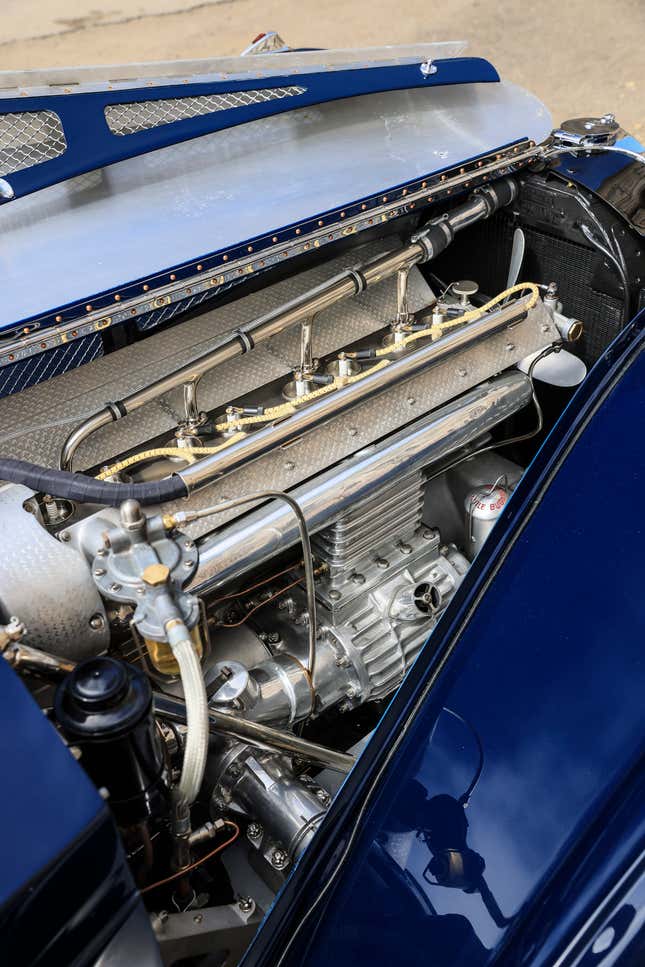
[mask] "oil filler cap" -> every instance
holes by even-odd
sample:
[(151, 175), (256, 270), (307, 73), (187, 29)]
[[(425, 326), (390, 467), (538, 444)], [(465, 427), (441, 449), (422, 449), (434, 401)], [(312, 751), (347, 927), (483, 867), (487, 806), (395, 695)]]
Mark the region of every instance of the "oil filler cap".
[(111, 657), (99, 656), (80, 663), (58, 686), (55, 697), (56, 717), (64, 733), (75, 740), (104, 739), (126, 733), (133, 728), (149, 714), (152, 703), (152, 692), (149, 680), (145, 674), (131, 665)]
[(128, 676), (123, 664), (113, 659), (105, 657), (98, 657), (84, 662), (71, 673), (69, 683), (69, 697), (71, 701), (93, 711), (97, 711), (107, 709), (119, 704), (128, 690)]

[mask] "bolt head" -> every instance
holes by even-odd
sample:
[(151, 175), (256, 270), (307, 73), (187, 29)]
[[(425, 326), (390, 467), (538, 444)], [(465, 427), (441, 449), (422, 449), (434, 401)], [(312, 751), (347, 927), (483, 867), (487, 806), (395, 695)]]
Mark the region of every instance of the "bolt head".
[(289, 857), (285, 850), (277, 848), (272, 851), (270, 861), (271, 865), (276, 869), (280, 870), (285, 868), (289, 862)]
[(334, 601), (338, 601), (341, 597), (341, 593), (340, 591), (336, 589), (332, 589), (329, 593), (329, 598)]
[(252, 841), (255, 841), (261, 839), (263, 832), (263, 827), (258, 823), (253, 822), (249, 824), (246, 831), (247, 838)]
[(159, 563), (147, 565), (142, 574), (142, 579), (145, 584), (151, 587), (161, 586), (167, 583), (170, 575), (170, 570), (166, 565)]

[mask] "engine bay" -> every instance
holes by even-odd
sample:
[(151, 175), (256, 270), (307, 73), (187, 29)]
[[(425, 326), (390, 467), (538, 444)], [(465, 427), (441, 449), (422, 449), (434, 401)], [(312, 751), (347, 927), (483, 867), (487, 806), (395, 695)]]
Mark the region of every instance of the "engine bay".
[(422, 649), (432, 650), (432, 636), (549, 429), (642, 296), (637, 270), (641, 241), (607, 204), (547, 169), (505, 177), (424, 215), (408, 213), (301, 259), (299, 265), (260, 276), (249, 289), (232, 288), (225, 300), (127, 340), (101, 359), (0, 401), (2, 458), (61, 468), (0, 487), (2, 655), (19, 673), (111, 809), (166, 963), (191, 963), (221, 950), (221, 964), (237, 964), (281, 885), (313, 838), (387, 704)]

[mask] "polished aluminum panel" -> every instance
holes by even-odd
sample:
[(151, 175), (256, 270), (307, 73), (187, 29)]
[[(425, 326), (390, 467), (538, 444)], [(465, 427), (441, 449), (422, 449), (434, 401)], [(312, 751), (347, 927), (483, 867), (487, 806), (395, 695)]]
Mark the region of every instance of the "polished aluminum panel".
[(504, 83), (459, 85), (368, 95), (297, 110), (223, 131), (132, 159), (19, 199), (0, 209), (0, 265), (4, 280), (0, 327), (163, 270), (167, 267), (223, 249), (407, 181), (454, 165), (524, 137), (540, 142), (552, 128), (547, 110), (536, 98), (513, 85)]

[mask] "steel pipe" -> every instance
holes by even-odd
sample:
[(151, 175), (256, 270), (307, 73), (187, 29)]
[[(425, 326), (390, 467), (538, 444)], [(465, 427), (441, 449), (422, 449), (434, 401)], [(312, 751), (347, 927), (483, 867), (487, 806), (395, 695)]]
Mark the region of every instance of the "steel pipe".
[[(297, 501), (305, 517), (310, 533), (315, 533), (332, 523), (349, 508), (368, 498), (381, 487), (447, 457), (492, 429), (499, 423), (529, 403), (532, 398), (531, 383), (526, 375), (518, 371), (513, 371), (478, 386), (463, 396), (403, 430), (290, 492)], [(192, 587), (193, 591), (210, 590), (241, 576), (298, 542), (299, 536), (292, 514), (277, 501), (271, 501), (216, 533), (207, 536), (199, 542), (200, 563)]]
[[(333, 750), (289, 733), (227, 713), (211, 710), (209, 714), (209, 725), (212, 734), (225, 734), (245, 741), (261, 748), (297, 756), (310, 762), (344, 774), (349, 772), (355, 763), (355, 756)], [(186, 723), (186, 710), (184, 700), (158, 692), (154, 692), (154, 711), (162, 717), (181, 724)]]
[(320, 398), (281, 421), (264, 427), (218, 453), (203, 458), (176, 473), (184, 482), (189, 494), (226, 474), (319, 427), (337, 414), (425, 371), (428, 367), (463, 349), (474, 345), (525, 316), (530, 295), (485, 315), (462, 328), (449, 333), (440, 340), (426, 345), (405, 356), (394, 360), (387, 366)]
[(347, 270), (236, 331), (216, 346), (196, 359), (123, 399), (109, 404), (74, 429), (65, 442), (61, 451), (60, 469), (71, 470), (77, 448), (97, 429), (123, 417), (167, 392), (203, 374), (216, 366), (246, 353), (256, 344), (333, 305), (339, 301), (395, 274), (400, 270), (431, 259), (449, 245), (455, 233), (491, 214), (514, 199), (517, 193), (517, 184), (512, 178), (503, 178), (471, 195), (467, 201), (417, 233), (406, 246), (355, 269)]

